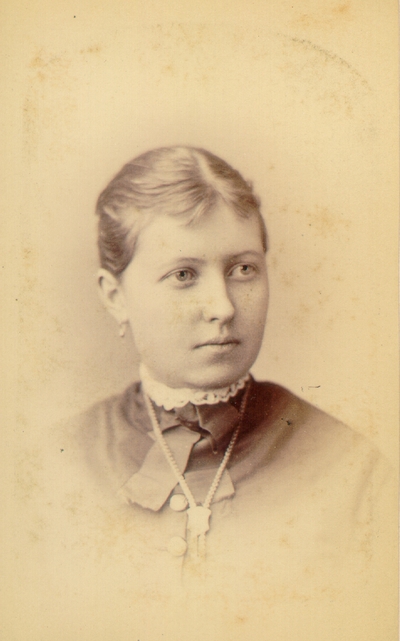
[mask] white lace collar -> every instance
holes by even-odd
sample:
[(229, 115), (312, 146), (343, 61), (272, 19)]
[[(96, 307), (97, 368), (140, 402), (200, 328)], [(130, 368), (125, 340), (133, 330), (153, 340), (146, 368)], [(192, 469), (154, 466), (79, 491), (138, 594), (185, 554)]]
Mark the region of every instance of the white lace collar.
[(215, 404), (222, 402), (226, 402), (229, 398), (234, 397), (239, 390), (243, 389), (250, 376), (249, 374), (229, 386), (217, 389), (203, 390), (199, 390), (188, 388), (171, 388), (164, 384), (154, 379), (149, 372), (145, 365), (140, 364), (140, 376), (143, 388), (146, 393), (159, 407), (163, 407), (168, 411), (174, 408), (180, 408), (189, 403), (196, 405)]

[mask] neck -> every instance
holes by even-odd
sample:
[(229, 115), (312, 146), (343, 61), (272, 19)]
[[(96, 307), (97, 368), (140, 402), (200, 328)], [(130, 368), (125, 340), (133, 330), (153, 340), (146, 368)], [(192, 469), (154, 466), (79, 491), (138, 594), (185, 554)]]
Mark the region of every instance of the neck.
[(222, 388), (215, 388), (206, 390), (202, 389), (182, 388), (172, 388), (157, 380), (151, 375), (145, 365), (141, 363), (140, 368), (140, 376), (143, 388), (146, 393), (159, 407), (163, 407), (167, 410), (183, 407), (189, 403), (196, 405), (212, 405), (221, 402), (225, 402), (236, 395), (239, 390), (244, 388), (246, 383), (250, 377), (248, 374), (230, 385)]

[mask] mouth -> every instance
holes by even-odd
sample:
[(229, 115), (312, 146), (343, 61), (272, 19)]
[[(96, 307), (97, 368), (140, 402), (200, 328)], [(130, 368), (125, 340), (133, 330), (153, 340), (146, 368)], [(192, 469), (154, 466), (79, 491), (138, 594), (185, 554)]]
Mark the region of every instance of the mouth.
[(240, 343), (238, 339), (230, 337), (219, 338), (211, 339), (203, 343), (196, 345), (195, 348), (196, 349), (207, 347), (213, 348), (217, 350), (219, 349), (222, 350), (234, 347)]

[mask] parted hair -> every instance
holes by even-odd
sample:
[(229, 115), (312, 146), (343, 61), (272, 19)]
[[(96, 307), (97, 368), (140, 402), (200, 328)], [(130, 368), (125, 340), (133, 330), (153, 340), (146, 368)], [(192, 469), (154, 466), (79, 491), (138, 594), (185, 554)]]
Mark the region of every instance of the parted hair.
[(119, 277), (132, 260), (140, 231), (156, 215), (181, 216), (186, 224), (192, 224), (214, 208), (219, 202), (223, 202), (238, 215), (244, 217), (256, 216), (259, 221), (264, 250), (267, 251), (267, 235), (264, 221), (260, 212), (260, 201), (253, 191), (251, 184), (245, 180), (240, 173), (223, 160), (204, 149), (184, 146), (172, 146), (155, 149), (142, 154), (124, 165), (99, 196), (96, 207), (96, 213), (98, 217), (98, 243), (101, 266), (111, 272), (115, 277)]

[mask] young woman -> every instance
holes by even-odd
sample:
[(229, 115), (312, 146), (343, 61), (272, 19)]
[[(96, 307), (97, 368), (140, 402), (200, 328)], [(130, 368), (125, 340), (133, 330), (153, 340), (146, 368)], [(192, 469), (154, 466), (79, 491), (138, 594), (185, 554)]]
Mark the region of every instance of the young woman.
[[(347, 638), (349, 620), (367, 621), (363, 613), (370, 610), (370, 587), (376, 579), (374, 563), (376, 542), (380, 535), (376, 511), (385, 476), (384, 460), (361, 436), (278, 385), (255, 381), (249, 372), (261, 347), (268, 303), (268, 285), (266, 263), (267, 237), (258, 199), (242, 176), (225, 162), (201, 148), (171, 147), (152, 150), (126, 164), (100, 195), (97, 206), (100, 260), (99, 283), (102, 300), (118, 323), (121, 336), (131, 334), (141, 361), (140, 379), (120, 395), (105, 400), (70, 422), (57, 437), (53, 451), (62, 488), (57, 487), (54, 503), (62, 504), (63, 516), (54, 520), (62, 526), (63, 553), (85, 578), (79, 592), (96, 612), (110, 613), (114, 601), (130, 602), (131, 630), (139, 639), (159, 639), (178, 616), (181, 639), (210, 638), (326, 639)], [(76, 589), (74, 572), (63, 588), (69, 599)], [(363, 639), (369, 638), (370, 623), (361, 624)]]

